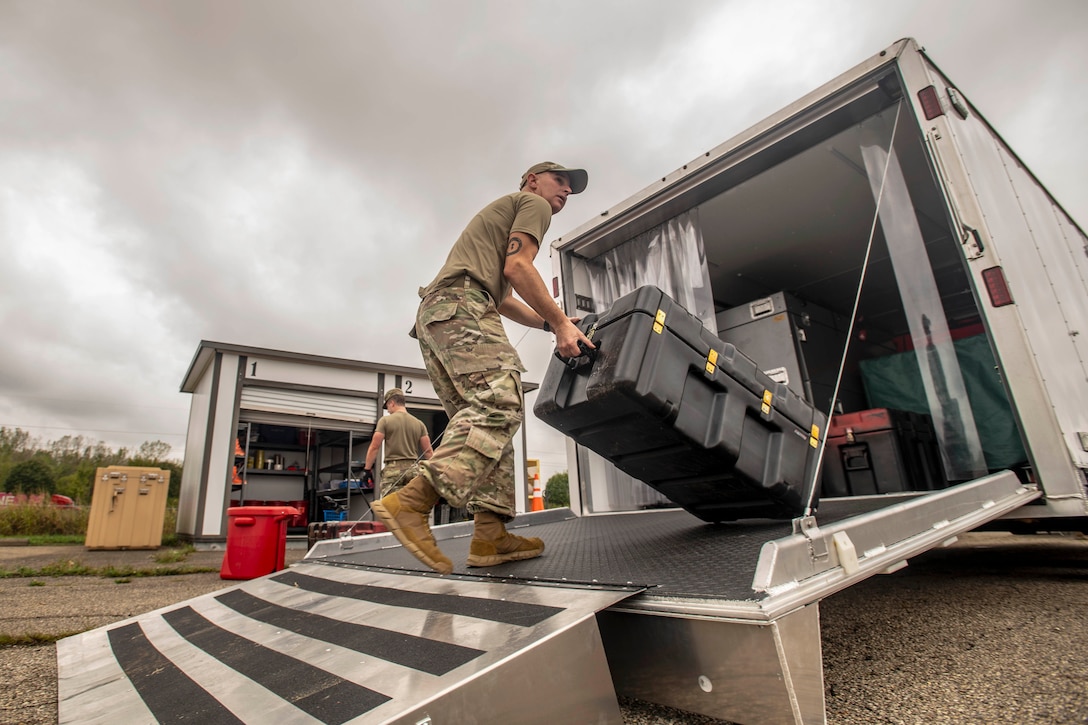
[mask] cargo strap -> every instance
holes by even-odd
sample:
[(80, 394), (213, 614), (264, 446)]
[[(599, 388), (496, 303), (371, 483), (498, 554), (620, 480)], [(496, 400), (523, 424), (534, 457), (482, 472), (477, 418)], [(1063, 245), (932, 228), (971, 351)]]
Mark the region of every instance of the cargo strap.
[[(870, 231), (856, 291), (847, 329), (852, 331), (857, 317), (861, 294), (868, 269), (875, 236), (880, 220), (880, 211), (886, 185), (888, 173), (894, 153), (888, 153), (880, 182), (879, 191), (876, 196), (876, 206), (871, 224)], [(838, 404), (838, 397), (846, 363), (847, 347), (843, 351), (840, 361), (831, 398), (828, 419), (833, 415)], [(815, 502), (819, 486), (814, 484), (810, 488), (808, 499), (805, 506), (805, 518), (813, 516), (816, 509)], [(815, 442), (817, 450), (817, 463), (816, 470), (820, 470), (825, 449), (824, 441), (820, 441), (814, 425), (814, 434), (810, 439), (810, 443)], [(897, 109), (890, 137), (891, 142), (895, 140), (902, 110), (902, 102)]]

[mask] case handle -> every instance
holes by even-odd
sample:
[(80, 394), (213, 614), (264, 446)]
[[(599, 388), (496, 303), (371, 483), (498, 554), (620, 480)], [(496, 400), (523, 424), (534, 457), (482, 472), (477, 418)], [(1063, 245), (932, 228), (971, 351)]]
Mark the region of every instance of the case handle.
[(566, 358), (561, 355), (557, 349), (555, 352), (555, 357), (562, 361), (567, 368), (573, 371), (577, 371), (585, 367), (591, 366), (596, 359), (600, 349), (600, 342), (596, 342), (596, 348), (589, 348), (584, 342), (580, 341), (578, 343), (580, 354), (577, 356)]

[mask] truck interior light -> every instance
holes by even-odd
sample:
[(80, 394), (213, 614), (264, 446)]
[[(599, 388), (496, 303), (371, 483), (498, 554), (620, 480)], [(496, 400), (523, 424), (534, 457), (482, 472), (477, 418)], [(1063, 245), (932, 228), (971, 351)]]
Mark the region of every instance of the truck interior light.
[(889, 73), (877, 81), (878, 86), (892, 101), (898, 101), (903, 95), (903, 89), (895, 73)]
[(930, 85), (918, 91), (918, 97), (926, 120), (931, 120), (945, 114), (941, 107), (937, 92), (934, 86)]
[(1002, 270), (1001, 266), (996, 266), (983, 270), (982, 275), (991, 303), (994, 307), (998, 307), (1013, 304), (1013, 299)]

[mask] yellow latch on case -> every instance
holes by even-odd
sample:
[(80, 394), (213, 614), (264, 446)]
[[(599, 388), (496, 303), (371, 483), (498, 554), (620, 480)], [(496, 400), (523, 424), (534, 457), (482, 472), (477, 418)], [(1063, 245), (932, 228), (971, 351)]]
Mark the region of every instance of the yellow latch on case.
[(771, 410), (771, 404), (773, 400), (773, 395), (771, 391), (765, 390), (763, 394), (761, 410), (764, 415), (770, 414)]
[(716, 367), (716, 362), (718, 358), (718, 354), (716, 350), (711, 349), (708, 354), (707, 360), (705, 368), (708, 374), (714, 374)]
[(659, 309), (656, 314), (654, 324), (652, 328), (655, 333), (659, 334), (663, 331), (665, 319), (666, 315), (664, 311)]
[(810, 440), (810, 446), (814, 448), (818, 447), (818, 445), (820, 430), (818, 426), (814, 425), (811, 427)]

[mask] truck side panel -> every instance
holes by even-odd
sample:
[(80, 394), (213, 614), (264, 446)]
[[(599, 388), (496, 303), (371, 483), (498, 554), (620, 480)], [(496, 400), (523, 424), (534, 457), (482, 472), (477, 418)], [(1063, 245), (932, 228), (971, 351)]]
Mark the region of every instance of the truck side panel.
[[(1088, 238), (972, 106), (966, 118), (952, 107), (949, 91), (952, 83), (924, 58), (947, 115), (934, 120), (926, 132), (947, 176), (946, 188), (957, 208), (972, 276), (978, 286), (979, 309), (986, 318), (1010, 393), (1022, 422), (1042, 484), (1050, 499), (1071, 496), (1084, 500), (1084, 469), (1088, 469), (1088, 452), (1083, 438), (1088, 430), (1088, 296)], [(981, 273), (999, 265), (1007, 281), (1015, 305), (995, 307), (989, 298)], [(1016, 360), (1031, 363), (1032, 375), (1018, 374)], [(979, 248), (972, 238), (977, 231)], [(941, 139), (945, 129), (950, 137)]]

